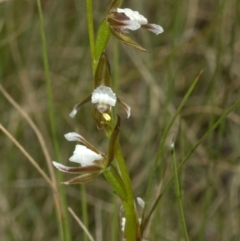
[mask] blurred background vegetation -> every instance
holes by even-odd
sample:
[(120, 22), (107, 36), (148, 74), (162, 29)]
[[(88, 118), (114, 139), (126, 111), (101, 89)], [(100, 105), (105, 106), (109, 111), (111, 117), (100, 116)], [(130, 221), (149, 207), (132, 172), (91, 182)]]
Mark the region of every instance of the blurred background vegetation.
[[(151, 52), (143, 53), (119, 43), (112, 37), (108, 46), (107, 53), (110, 61), (114, 83), (118, 88), (118, 95), (133, 108), (131, 119), (126, 119), (124, 111), (119, 109), (122, 120), (120, 138), (133, 184), (135, 196), (144, 197), (151, 167), (163, 132), (195, 77), (203, 70), (200, 80), (171, 131), (155, 177), (154, 189), (151, 195), (151, 202), (158, 196), (167, 179), (172, 175), (171, 158), (169, 148), (171, 138), (175, 140), (177, 162), (181, 161), (203, 135), (224, 112), (228, 108), (240, 98), (240, 0), (233, 0), (141, 1), (124, 1), (122, 6), (131, 8), (138, 11), (148, 18), (149, 22), (160, 24), (164, 29), (164, 33), (158, 36), (143, 30), (128, 34)], [(102, 131), (98, 131), (91, 117), (91, 105), (84, 106), (74, 120), (68, 116), (74, 105), (85, 97), (92, 91), (93, 83), (87, 27), (85, 0), (62, 1), (42, 1), (53, 98), (56, 133), (60, 149), (58, 156), (54, 150), (49, 118), (48, 103), (41, 47), (37, 2), (28, 0), (0, 0), (0, 82), (2, 86), (0, 96), (1, 123), (26, 150), (44, 171), (49, 176), (49, 170), (44, 153), (49, 153), (50, 158), (68, 165), (68, 159), (74, 148), (74, 144), (66, 141), (63, 136), (66, 132), (79, 132), (99, 149), (106, 152), (107, 142)], [(207, 241), (238, 241), (240, 237), (240, 110), (236, 108), (194, 152), (183, 167), (180, 175), (184, 210), (190, 240)], [(59, 240), (56, 215), (51, 188), (29, 161), (7, 136), (1, 131), (0, 136), (0, 239), (22, 241)], [(88, 229), (97, 241), (118, 240), (118, 216), (120, 203), (101, 175), (92, 183), (85, 186), (87, 203)], [(171, 184), (162, 197), (146, 232), (146, 239), (153, 241), (170, 241), (183, 240), (179, 218), (174, 188)], [(82, 219), (84, 215), (82, 207), (84, 200), (84, 192), (79, 185), (64, 187), (68, 206)], [(93, 1), (94, 21), (96, 30), (104, 16), (109, 0)], [(69, 215), (71, 240), (83, 240), (83, 232), (73, 217)], [(36, 126), (46, 145), (45, 150), (40, 144), (35, 132), (26, 120), (24, 114), (29, 116)], [(3, 87), (22, 109), (16, 109), (3, 94)], [(62, 179), (67, 180), (71, 177), (66, 174)]]

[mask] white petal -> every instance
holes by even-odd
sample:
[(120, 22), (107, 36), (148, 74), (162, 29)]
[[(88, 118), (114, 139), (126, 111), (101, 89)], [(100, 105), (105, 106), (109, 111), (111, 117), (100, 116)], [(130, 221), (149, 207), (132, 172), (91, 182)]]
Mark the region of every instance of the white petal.
[(121, 220), (121, 229), (123, 233), (125, 229), (126, 219), (124, 216)]
[(102, 85), (98, 87), (93, 91), (91, 98), (91, 102), (94, 104), (97, 104), (97, 108), (98, 108), (100, 112), (103, 112), (109, 108), (109, 106), (115, 106), (117, 98), (116, 99), (116, 94), (114, 93), (110, 87), (104, 86)]
[(69, 167), (63, 165), (57, 162), (53, 161), (52, 160), (53, 165), (58, 169), (63, 172), (68, 172), (69, 168)]
[(124, 102), (120, 100), (122, 99), (117, 98), (119, 99), (117, 99), (119, 104), (123, 107), (127, 114), (127, 118), (129, 118), (131, 114), (131, 107)]
[(131, 114), (131, 107), (130, 106), (126, 104), (126, 109), (125, 109), (127, 113), (127, 118), (129, 118)]
[(143, 15), (139, 14), (139, 12), (138, 11), (134, 11), (128, 8), (123, 9), (119, 8), (117, 8), (117, 12), (119, 13), (123, 13), (124, 14), (131, 20), (133, 20), (137, 22), (141, 25), (143, 24), (147, 24), (148, 22), (148, 21)]
[(72, 118), (74, 118), (77, 113), (77, 109), (74, 107), (72, 111), (70, 112), (69, 116)]
[(145, 203), (142, 198), (138, 197), (135, 199), (137, 199), (137, 203), (138, 203), (140, 207), (144, 208), (145, 204)]
[(82, 165), (83, 166), (87, 166), (92, 165), (92, 164), (94, 161), (103, 159), (102, 155), (98, 154), (93, 151), (82, 145), (76, 145), (73, 155), (69, 159), (70, 161), (78, 163)]
[(145, 28), (150, 31), (156, 34), (157, 35), (163, 32), (164, 31), (162, 27), (160, 25), (154, 24), (148, 24), (144, 25), (141, 27)]
[(71, 132), (64, 135), (64, 137), (69, 141), (79, 141), (79, 139), (84, 138), (82, 136), (77, 133), (73, 132)]
[(126, 30), (130, 30), (134, 31), (140, 28), (141, 28), (141, 24), (136, 21), (130, 20), (125, 20), (121, 22), (125, 23), (123, 24), (125, 25), (121, 25), (119, 28), (123, 31)]

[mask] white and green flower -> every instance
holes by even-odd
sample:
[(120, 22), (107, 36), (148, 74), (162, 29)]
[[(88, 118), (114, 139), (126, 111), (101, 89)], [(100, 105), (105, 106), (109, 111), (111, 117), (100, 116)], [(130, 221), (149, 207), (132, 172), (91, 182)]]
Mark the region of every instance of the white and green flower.
[(80, 108), (86, 103), (91, 101), (91, 102), (98, 111), (103, 114), (108, 112), (112, 110), (110, 109), (116, 105), (116, 103), (117, 103), (121, 105), (125, 110), (127, 114), (128, 119), (129, 118), (131, 113), (131, 108), (125, 103), (118, 98), (117, 98), (115, 93), (114, 93), (110, 87), (104, 85), (100, 85), (92, 92), (91, 96), (89, 96), (81, 102), (74, 106), (74, 107), (70, 114), (69, 113), (70, 117), (74, 118)]

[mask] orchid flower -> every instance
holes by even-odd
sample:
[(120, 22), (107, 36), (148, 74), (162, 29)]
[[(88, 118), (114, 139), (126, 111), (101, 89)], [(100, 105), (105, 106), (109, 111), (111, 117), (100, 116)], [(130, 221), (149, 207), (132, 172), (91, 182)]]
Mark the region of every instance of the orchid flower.
[(52, 162), (55, 167), (59, 170), (63, 172), (74, 174), (81, 174), (81, 175), (66, 182), (63, 184), (75, 184), (80, 183), (84, 184), (92, 181), (99, 175), (109, 167), (114, 157), (114, 147), (118, 136), (120, 124), (120, 117), (118, 117), (118, 120), (114, 129), (112, 132), (111, 137), (109, 143), (108, 152), (108, 156), (98, 150), (83, 137), (79, 133), (72, 132), (65, 134), (65, 138), (69, 141), (77, 141), (81, 143), (76, 145), (73, 155), (69, 159), (69, 161), (74, 162), (80, 164), (80, 167), (72, 167), (66, 166), (54, 161)]
[(108, 16), (108, 20), (112, 28), (116, 28), (120, 31), (125, 32), (128, 30), (132, 30), (133, 31), (138, 29), (142, 27), (156, 34), (157, 35), (163, 32), (163, 28), (159, 25), (155, 24), (149, 24), (147, 19), (137, 11), (134, 11), (128, 8), (123, 9), (119, 8), (117, 8), (111, 12), (109, 18)]
[(104, 126), (106, 122), (111, 120), (110, 116), (112, 107), (114, 107), (117, 103), (123, 107), (127, 114), (127, 118), (129, 118), (131, 114), (131, 108), (126, 103), (119, 99), (109, 86), (110, 84), (110, 67), (107, 60), (105, 53), (103, 53), (100, 59), (96, 70), (95, 81), (95, 88), (92, 93), (92, 94), (87, 97), (82, 101), (74, 106), (74, 107), (70, 114), (69, 113), (70, 117), (74, 118), (78, 111), (85, 103), (90, 102), (94, 105), (93, 116), (97, 123), (98, 128), (100, 129)]
[(53, 165), (58, 169), (63, 172), (65, 172), (75, 174), (82, 174), (82, 175), (71, 180), (67, 182), (64, 182), (64, 184), (87, 183), (90, 182), (96, 178), (102, 171), (104, 167), (103, 162), (106, 157), (105, 155), (96, 149), (89, 143), (80, 135), (76, 133), (73, 132), (65, 134), (65, 138), (69, 141), (78, 141), (84, 144), (85, 145), (77, 144), (76, 146), (72, 156), (68, 160), (72, 162), (78, 163), (82, 166), (80, 167), (68, 167), (54, 161), (53, 160)]
[(110, 87), (102, 85), (100, 85), (92, 92), (91, 96), (89, 96), (81, 102), (74, 106), (74, 107), (70, 114), (69, 113), (70, 117), (74, 118), (80, 108), (86, 103), (90, 101), (99, 112), (103, 114), (108, 113), (111, 109), (113, 107), (118, 103), (124, 108), (127, 114), (127, 118), (129, 118), (131, 113), (131, 108), (125, 103), (118, 98), (117, 98), (115, 93), (114, 93)]
[(115, 36), (121, 41), (126, 44), (134, 47), (138, 49), (144, 51), (148, 51), (136, 43), (130, 38), (125, 35), (124, 34), (124, 33), (128, 33), (128, 29), (134, 31), (139, 29), (140, 28), (144, 28), (156, 34), (157, 35), (163, 32), (163, 28), (159, 25), (155, 24), (149, 24), (147, 18), (146, 18), (137, 11), (134, 11), (128, 8), (123, 9), (119, 8), (113, 8), (113, 9), (109, 11), (108, 15), (107, 20), (110, 26), (110, 29), (113, 35)]

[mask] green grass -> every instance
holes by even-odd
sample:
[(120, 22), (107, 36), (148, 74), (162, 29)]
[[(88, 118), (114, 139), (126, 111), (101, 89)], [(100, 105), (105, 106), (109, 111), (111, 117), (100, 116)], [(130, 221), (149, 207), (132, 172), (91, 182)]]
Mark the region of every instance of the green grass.
[[(122, 7), (130, 7), (148, 17), (149, 22), (161, 24), (165, 32), (158, 36), (143, 30), (128, 34), (151, 53), (143, 53), (117, 42), (111, 37), (107, 51), (118, 96), (132, 107), (132, 115), (128, 120), (120, 107), (117, 111), (122, 118), (120, 140), (131, 178), (135, 196), (145, 197), (156, 155), (167, 128), (197, 75), (203, 70), (201, 77), (176, 119), (162, 144), (155, 175), (150, 190), (146, 213), (153, 212), (145, 233), (146, 240), (169, 241), (184, 240), (181, 222), (182, 218), (178, 208), (181, 201), (188, 236), (190, 241), (238, 241), (240, 235), (239, 184), (240, 146), (240, 111), (238, 107), (231, 109), (229, 115), (224, 114), (233, 104), (240, 100), (240, 86), (239, 51), (240, 4), (239, 0), (219, 1), (177, 1), (147, 1), (125, 1)], [(73, 120), (68, 115), (74, 105), (87, 96), (92, 90), (93, 83), (91, 55), (89, 40), (85, 1), (42, 1), (43, 15), (48, 63), (51, 88), (47, 91), (44, 67), (37, 1), (0, 1), (0, 83), (10, 96), (21, 107), (16, 109), (0, 90), (1, 125), (13, 136), (52, 181), (57, 174), (57, 169), (52, 173), (48, 163), (54, 159), (68, 165), (68, 159), (74, 148), (74, 144), (66, 141), (63, 135), (68, 132), (75, 131), (81, 133), (86, 139), (103, 152), (107, 151), (108, 142), (102, 131), (98, 131), (91, 117), (91, 104), (84, 106)], [(43, 177), (7, 135), (0, 131), (0, 151), (1, 155), (0, 174), (0, 232), (1, 240), (21, 241), (62, 240), (88, 240), (82, 229), (66, 208), (70, 206), (82, 222), (86, 222), (89, 231), (96, 241), (120, 240), (117, 218), (121, 203), (102, 176), (81, 189), (78, 185), (64, 187), (66, 202), (65, 208), (69, 221), (64, 229), (58, 219), (56, 208), (59, 198), (54, 199), (53, 191)], [(105, 13), (108, 1), (93, 1), (94, 28), (95, 33)], [(178, 187), (181, 193), (177, 199), (172, 177), (174, 173), (170, 148), (172, 137), (175, 143), (176, 166), (182, 165), (178, 172)], [(61, 178), (68, 181), (72, 176), (65, 173)], [(53, 120), (49, 118), (49, 105), (53, 107), (51, 113)], [(63, 238), (69, 230), (71, 238)], [(57, 180), (58, 190), (61, 184)], [(152, 208), (157, 201), (156, 208)]]

